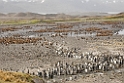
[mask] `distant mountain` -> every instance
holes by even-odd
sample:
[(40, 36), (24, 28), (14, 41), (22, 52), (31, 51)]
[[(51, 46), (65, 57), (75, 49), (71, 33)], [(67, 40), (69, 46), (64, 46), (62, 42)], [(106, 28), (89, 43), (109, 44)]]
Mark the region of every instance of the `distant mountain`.
[(124, 15), (124, 12), (120, 12), (122, 13), (119, 13), (119, 15)]
[(8, 13), (6, 14), (0, 13), (0, 19), (1, 17), (4, 18), (2, 17), (7, 18), (67, 18), (72, 17), (72, 16), (61, 13), (59, 14), (44, 14), (46, 15), (42, 14), (34, 13), (29, 12), (23, 13), (25, 12), (21, 12), (19, 13)]
[(14, 12), (12, 13), (25, 12), (31, 12), (43, 14), (50, 13), (48, 14), (57, 13), (67, 13), (72, 14), (72, 12), (76, 14), (79, 14), (83, 12), (120, 12), (124, 11), (123, 6), (124, 8), (124, 1), (122, 0), (108, 0), (110, 1), (104, 0), (0, 0), (0, 13), (7, 13)]
[(7, 14), (0, 13), (0, 17), (5, 17), (6, 15)]
[(44, 0), (1, 0), (4, 2), (38, 2), (42, 3), (46, 1)]

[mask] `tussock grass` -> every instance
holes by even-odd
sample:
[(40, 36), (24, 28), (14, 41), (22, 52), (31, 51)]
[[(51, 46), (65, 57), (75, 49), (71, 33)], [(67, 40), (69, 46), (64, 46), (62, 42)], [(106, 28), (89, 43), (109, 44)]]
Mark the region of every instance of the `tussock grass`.
[(2, 71), (0, 69), (0, 83), (33, 83), (33, 79), (32, 81), (33, 77), (28, 74), (19, 73), (15, 72), (11, 72), (7, 71), (8, 72)]

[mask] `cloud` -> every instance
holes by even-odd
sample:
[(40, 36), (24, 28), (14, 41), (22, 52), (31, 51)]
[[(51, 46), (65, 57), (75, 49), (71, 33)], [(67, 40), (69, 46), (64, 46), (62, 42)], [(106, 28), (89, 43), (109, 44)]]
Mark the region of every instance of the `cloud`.
[(46, 0), (42, 0), (41, 3), (44, 3), (45, 1)]
[[(15, 12), (22, 11), (23, 13), (23, 9), (25, 11), (31, 12), (46, 13), (50, 13), (54, 12), (57, 13), (74, 12), (122, 12), (124, 11), (123, 6), (124, 8), (124, 1), (122, 0), (2, 0), (7, 3), (4, 4), (0, 2), (0, 12), (4, 11), (9, 12)], [(8, 3), (9, 2), (11, 1), (11, 3)], [(14, 3), (17, 2), (16, 4)]]

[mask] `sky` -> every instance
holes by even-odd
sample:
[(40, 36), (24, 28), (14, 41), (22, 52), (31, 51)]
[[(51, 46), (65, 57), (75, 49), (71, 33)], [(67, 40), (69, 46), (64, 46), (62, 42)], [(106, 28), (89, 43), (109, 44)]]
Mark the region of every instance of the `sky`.
[(26, 11), (30, 12), (43, 13), (59, 13), (76, 12), (124, 12), (124, 0), (0, 0), (0, 12), (6, 12), (4, 13), (13, 12), (28, 12)]

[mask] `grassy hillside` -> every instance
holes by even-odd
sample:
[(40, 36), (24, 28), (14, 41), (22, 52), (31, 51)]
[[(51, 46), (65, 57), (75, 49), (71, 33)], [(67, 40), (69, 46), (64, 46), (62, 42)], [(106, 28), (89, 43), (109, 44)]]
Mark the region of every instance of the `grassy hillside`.
[(9, 20), (0, 20), (0, 24), (3, 25), (14, 25), (27, 24), (32, 24), (39, 23), (41, 21), (38, 19), (21, 19), (11, 20), (7, 19)]
[[(71, 22), (69, 21), (74, 22), (72, 21), (77, 22), (84, 22), (88, 21), (86, 22), (95, 21), (97, 22), (102, 21), (124, 21), (124, 13), (112, 15), (107, 14), (109, 15), (107, 16), (85, 16), (87, 17), (83, 16), (74, 16), (64, 15), (66, 14), (62, 15), (61, 14), (59, 15), (60, 14), (54, 15), (47, 15), (37, 16), (37, 14), (30, 14), (30, 17), (28, 17), (24, 15), (21, 13), (22, 14), (18, 13), (20, 14), (14, 14), (14, 15), (12, 18), (10, 14), (10, 18), (6, 17), (5, 18), (1, 17), (0, 20), (0, 25), (15, 25), (26, 24), (30, 24), (45, 23), (50, 23), (63, 22), (67, 22), (67, 21)], [(1, 15), (3, 16), (2, 13)]]

